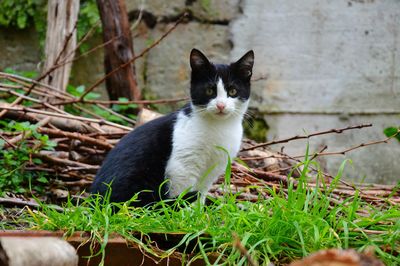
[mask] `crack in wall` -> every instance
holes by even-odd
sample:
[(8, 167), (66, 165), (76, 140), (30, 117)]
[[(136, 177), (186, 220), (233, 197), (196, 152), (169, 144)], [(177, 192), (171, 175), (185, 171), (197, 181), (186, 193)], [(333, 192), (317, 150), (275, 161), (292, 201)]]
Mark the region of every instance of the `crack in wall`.
[(136, 9), (129, 12), (128, 15), (130, 22), (137, 20), (139, 18), (140, 12), (142, 12), (142, 20), (148, 28), (152, 29), (159, 23), (167, 24), (169, 23), (173, 23), (177, 21), (185, 14), (187, 14), (186, 18), (182, 21), (185, 23), (193, 22), (197, 22), (202, 24), (217, 25), (223, 25), (228, 26), (231, 20), (225, 19), (220, 20), (216, 19), (212, 20), (208, 20), (193, 14), (192, 10), (188, 9), (185, 9), (181, 12), (175, 15), (159, 16), (158, 17), (149, 11), (143, 10), (142, 11)]

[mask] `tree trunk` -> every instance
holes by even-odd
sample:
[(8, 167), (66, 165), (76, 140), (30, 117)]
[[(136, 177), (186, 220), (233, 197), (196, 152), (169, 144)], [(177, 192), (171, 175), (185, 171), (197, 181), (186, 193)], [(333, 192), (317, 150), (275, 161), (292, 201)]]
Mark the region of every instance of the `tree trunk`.
[[(110, 72), (114, 69), (134, 58), (133, 45), (128, 17), (124, 0), (97, 0), (97, 4), (99, 9), (103, 30), (103, 41), (106, 42), (110, 40), (114, 40), (105, 47), (105, 56), (104, 62), (106, 74)], [(106, 78), (106, 86), (110, 100), (118, 100), (119, 97), (124, 97), (130, 100), (139, 100), (141, 96), (140, 91), (137, 86), (135, 75), (135, 68), (133, 63), (132, 63)]]
[(72, 63), (69, 63), (55, 69), (54, 66), (61, 64), (73, 58), (75, 53), (76, 45), (76, 26), (79, 10), (79, 0), (67, 0), (63, 1), (53, 0), (49, 0), (48, 5), (47, 28), (45, 50), (46, 59), (43, 70), (43, 74), (48, 73), (43, 82), (54, 87), (61, 91), (65, 91), (68, 84)]

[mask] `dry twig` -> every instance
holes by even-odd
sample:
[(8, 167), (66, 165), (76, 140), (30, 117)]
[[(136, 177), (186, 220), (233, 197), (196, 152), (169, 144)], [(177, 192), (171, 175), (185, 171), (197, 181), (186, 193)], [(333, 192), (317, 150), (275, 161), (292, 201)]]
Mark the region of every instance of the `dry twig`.
[(242, 151), (246, 151), (258, 148), (272, 145), (282, 143), (286, 143), (295, 140), (304, 139), (308, 139), (312, 137), (329, 134), (334, 133), (339, 134), (343, 132), (348, 130), (359, 129), (372, 126), (372, 124), (360, 124), (362, 125), (350, 126), (343, 128), (336, 129), (332, 129), (325, 131), (316, 132), (311, 134), (303, 135), (299, 135), (292, 137), (280, 140), (272, 141), (255, 145), (251, 147), (244, 149), (240, 150)]
[(97, 81), (81, 95), (80, 100), (80, 101), (90, 92), (99, 85), (104, 82), (107, 78), (115, 73), (121, 69), (129, 65), (135, 61), (143, 56), (153, 48), (156, 46), (174, 30), (188, 15), (186, 12), (173, 26), (156, 41), (151, 45), (145, 49), (138, 55), (132, 58), (132, 59), (125, 63), (114, 69), (108, 73), (103, 77)]

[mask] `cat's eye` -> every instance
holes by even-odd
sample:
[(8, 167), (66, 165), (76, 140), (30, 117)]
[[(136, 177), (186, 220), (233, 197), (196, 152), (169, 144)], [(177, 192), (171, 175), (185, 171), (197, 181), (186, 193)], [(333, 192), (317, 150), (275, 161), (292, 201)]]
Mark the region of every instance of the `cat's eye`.
[(213, 87), (208, 87), (206, 90), (206, 95), (208, 96), (212, 96), (214, 94), (214, 90)]
[(230, 89), (229, 87), (228, 94), (229, 96), (233, 97), (237, 95), (237, 90), (236, 89), (231, 87)]

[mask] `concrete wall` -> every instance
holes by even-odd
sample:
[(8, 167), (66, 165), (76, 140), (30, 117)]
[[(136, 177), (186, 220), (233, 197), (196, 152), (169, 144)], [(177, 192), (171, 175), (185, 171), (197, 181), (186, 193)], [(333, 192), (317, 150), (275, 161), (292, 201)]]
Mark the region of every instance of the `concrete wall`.
[[(252, 105), (262, 112), (270, 128), (268, 135), (269, 139), (282, 138), (314, 131), (347, 126), (362, 123), (373, 123), (372, 128), (312, 139), (310, 143), (313, 151), (328, 144), (328, 151), (339, 151), (358, 144), (384, 138), (382, 131), (387, 126), (400, 126), (400, 1), (320, 1), (316, 0), (296, 1), (246, 0), (242, 2), (243, 14), (231, 24), (232, 40), (234, 47), (230, 57), (235, 58), (249, 49), (254, 49), (256, 54), (255, 75), (266, 75), (268, 80), (261, 80), (253, 84), (253, 100)], [(368, 147), (354, 151), (345, 156), (325, 158), (325, 164), (333, 174), (345, 157), (353, 160), (353, 166), (348, 168), (347, 174), (355, 180), (362, 180), (392, 183), (400, 181), (400, 145), (394, 141), (388, 144)], [(303, 140), (284, 145), (287, 152), (294, 155), (303, 153), (306, 144)]]
[[(341, 134), (315, 138), (310, 141), (312, 151), (328, 144), (328, 151), (337, 151), (362, 143), (384, 138), (382, 131), (386, 126), (400, 126), (400, 0), (379, 1), (369, 0), (345, 1), (312, 0), (298, 1), (246, 0), (150, 0), (146, 1), (126, 0), (132, 23), (143, 1), (145, 14), (141, 23), (133, 31), (135, 53), (139, 52), (169, 29), (184, 12), (190, 12), (190, 17), (159, 45), (136, 63), (139, 84), (147, 98), (168, 98), (188, 95), (189, 70), (188, 57), (193, 47), (203, 50), (213, 61), (226, 62), (235, 60), (250, 48), (255, 50), (256, 58), (254, 77), (267, 77), (253, 83), (252, 108), (265, 119), (270, 128), (267, 134), (268, 140), (282, 138), (305, 133), (363, 123), (373, 123), (374, 127)], [(346, 155), (322, 158), (321, 164), (334, 174), (344, 158), (353, 159), (353, 165), (347, 168), (346, 176), (358, 182), (365, 177), (367, 181), (394, 183), (400, 181), (400, 143), (392, 142), (385, 145), (372, 146), (357, 150)], [(17, 65), (19, 69), (31, 69), (40, 60), (35, 32), (11, 33), (13, 37), (9, 40), (9, 31), (0, 30), (0, 45), (6, 47), (7, 57), (3, 48), (0, 52), (0, 70), (6, 66)], [(71, 83), (90, 85), (103, 74), (102, 52), (98, 51), (94, 56), (77, 61), (74, 67)], [(285, 150), (292, 155), (303, 154), (307, 142), (297, 141), (285, 145)], [(93, 45), (101, 43), (100, 37), (91, 40)], [(22, 56), (12, 58), (15, 53)]]

